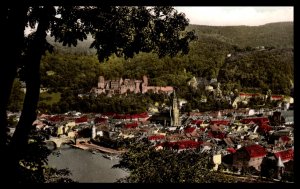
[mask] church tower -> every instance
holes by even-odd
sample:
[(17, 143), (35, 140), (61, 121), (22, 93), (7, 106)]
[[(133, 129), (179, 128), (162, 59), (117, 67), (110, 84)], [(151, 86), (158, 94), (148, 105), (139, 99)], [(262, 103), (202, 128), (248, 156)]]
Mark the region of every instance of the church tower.
[(172, 112), (171, 121), (171, 125), (174, 126), (180, 126), (179, 115), (178, 100), (176, 96), (175, 90), (174, 89), (173, 96)]

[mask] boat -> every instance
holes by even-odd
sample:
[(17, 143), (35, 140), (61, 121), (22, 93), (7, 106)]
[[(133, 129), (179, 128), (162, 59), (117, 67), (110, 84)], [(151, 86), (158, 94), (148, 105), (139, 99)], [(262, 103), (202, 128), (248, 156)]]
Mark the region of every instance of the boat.
[(101, 156), (104, 156), (102, 157), (112, 160), (113, 158), (113, 156), (106, 154), (105, 154)]

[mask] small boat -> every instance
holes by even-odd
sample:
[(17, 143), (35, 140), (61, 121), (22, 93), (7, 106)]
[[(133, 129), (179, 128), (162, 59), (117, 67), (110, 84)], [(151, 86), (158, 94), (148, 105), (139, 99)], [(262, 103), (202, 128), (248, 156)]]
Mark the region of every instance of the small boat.
[(113, 157), (107, 154), (104, 154), (103, 157), (111, 160), (113, 159)]

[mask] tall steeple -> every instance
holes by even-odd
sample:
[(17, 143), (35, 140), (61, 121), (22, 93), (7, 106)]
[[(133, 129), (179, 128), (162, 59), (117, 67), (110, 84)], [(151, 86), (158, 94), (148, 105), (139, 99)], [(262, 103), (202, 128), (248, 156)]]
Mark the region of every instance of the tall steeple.
[(172, 119), (171, 117), (172, 122), (171, 125), (173, 126), (177, 126), (181, 125), (179, 123), (179, 111), (178, 104), (178, 100), (176, 96), (175, 90), (174, 90), (173, 94), (173, 98), (172, 113)]

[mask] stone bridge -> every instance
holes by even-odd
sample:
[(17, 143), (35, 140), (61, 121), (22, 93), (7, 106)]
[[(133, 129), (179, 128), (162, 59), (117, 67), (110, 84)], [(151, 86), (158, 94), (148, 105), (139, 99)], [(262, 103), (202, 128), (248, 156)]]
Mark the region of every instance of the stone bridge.
[(51, 143), (51, 142), (55, 144), (55, 148), (60, 148), (62, 144), (75, 144), (75, 142), (74, 138), (70, 137), (50, 137), (49, 140), (45, 140), (46, 143)]

